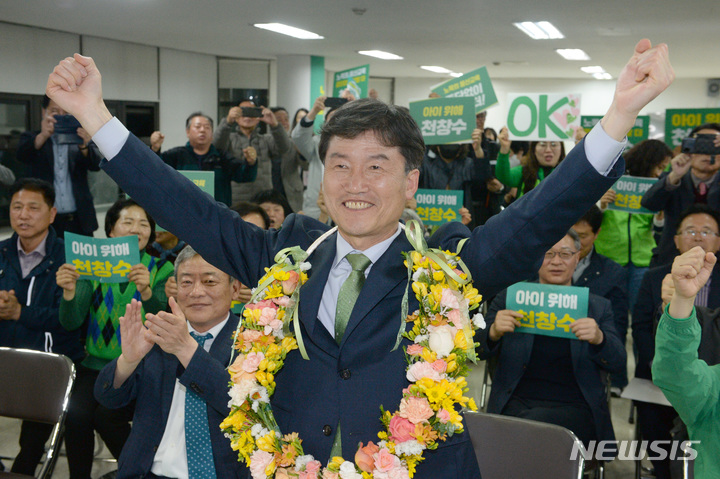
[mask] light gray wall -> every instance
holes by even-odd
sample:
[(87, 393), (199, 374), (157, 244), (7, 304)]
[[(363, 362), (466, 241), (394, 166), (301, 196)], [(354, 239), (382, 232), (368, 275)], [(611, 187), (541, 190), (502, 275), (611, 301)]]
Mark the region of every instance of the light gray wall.
[(291, 125), (292, 123), (292, 116), (299, 107), (310, 109), (315, 98), (310, 98), (311, 82), (311, 57), (308, 55), (287, 55), (278, 57), (277, 62), (277, 102), (273, 105), (284, 106), (289, 113)]

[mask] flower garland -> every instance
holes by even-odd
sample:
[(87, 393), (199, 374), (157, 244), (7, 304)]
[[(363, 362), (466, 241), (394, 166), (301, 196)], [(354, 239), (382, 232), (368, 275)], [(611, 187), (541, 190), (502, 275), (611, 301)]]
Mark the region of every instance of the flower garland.
[[(482, 315), (476, 313), (471, 320), (469, 312), (480, 304), (481, 297), (471, 283), (471, 275), (456, 253), (427, 249), (417, 224), (406, 227), (406, 233), (416, 251), (404, 254), (411, 287), (419, 302), (419, 309), (406, 317), (407, 297), (403, 300), (403, 321), (398, 339), (404, 337), (413, 342), (405, 350), (409, 387), (405, 389), (398, 410), (392, 413), (381, 407), (381, 419), (384, 429), (378, 433), (379, 443), (360, 444), (353, 462), (334, 456), (325, 467), (311, 455), (304, 455), (302, 442), (297, 433), (282, 434), (276, 422), (269, 402), (275, 388), (274, 376), (282, 367), (287, 354), (298, 348), (306, 359), (297, 316), (297, 303), (300, 287), (305, 283), (310, 265), (304, 261), (312, 250), (333, 231), (322, 236), (306, 253), (297, 247), (281, 251), (276, 258), (276, 264), (268, 268), (242, 314), (243, 320), (236, 334), (234, 348), (240, 353), (230, 367), (230, 414), (220, 425), (240, 459), (247, 464), (254, 479), (406, 479), (412, 477), (426, 449), (435, 450), (439, 442), (454, 434), (463, 432), (463, 423), (457, 407), (477, 410), (474, 400), (463, 395), (467, 392), (468, 360), (476, 362), (473, 337), (476, 329), (486, 327)], [(405, 332), (404, 321), (413, 323), (412, 330)]]

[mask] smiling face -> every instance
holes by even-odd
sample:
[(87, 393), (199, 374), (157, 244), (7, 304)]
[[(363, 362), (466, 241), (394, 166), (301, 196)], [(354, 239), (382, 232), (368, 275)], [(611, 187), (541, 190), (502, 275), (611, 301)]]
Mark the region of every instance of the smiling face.
[(176, 274), (178, 287), (177, 301), (187, 319), (196, 331), (205, 332), (221, 322), (227, 317), (235, 290), (239, 285), (237, 281), (233, 281), (228, 274), (221, 271), (208, 263), (200, 255), (196, 255), (178, 265)]
[(574, 240), (568, 235), (567, 235), (553, 246), (546, 254), (542, 265), (539, 271), (539, 280), (541, 284), (571, 285), (572, 277), (579, 260), (578, 250), (576, 249)]
[(151, 234), (151, 226), (146, 213), (144, 209), (136, 205), (132, 205), (121, 210), (118, 219), (113, 226), (110, 232), (109, 236), (113, 238), (134, 235), (138, 235), (139, 248), (142, 252), (146, 247)]
[(419, 171), (415, 169), (405, 173), (405, 160), (398, 147), (388, 147), (381, 144), (372, 131), (367, 131), (352, 139), (334, 137), (330, 139), (326, 156), (323, 183), (324, 200), (330, 217), (335, 221), (341, 234), (354, 248), (362, 251), (390, 237), (395, 233), (406, 201), (414, 196), (418, 185)]
[(23, 247), (27, 246), (32, 249), (40, 243), (47, 233), (50, 225), (54, 220), (56, 213), (56, 208), (49, 206), (41, 192), (22, 189), (12, 196), (10, 207), (10, 221), (12, 229), (16, 232), (20, 239)]
[(556, 167), (561, 158), (562, 146), (560, 141), (543, 141), (537, 143), (535, 146), (535, 155), (540, 166), (543, 167)]
[(702, 213), (691, 214), (684, 218), (678, 228), (674, 237), (674, 241), (677, 248), (681, 254), (686, 252), (696, 246), (701, 246), (705, 252), (717, 252), (720, 248), (719, 226), (713, 217), (708, 214)]

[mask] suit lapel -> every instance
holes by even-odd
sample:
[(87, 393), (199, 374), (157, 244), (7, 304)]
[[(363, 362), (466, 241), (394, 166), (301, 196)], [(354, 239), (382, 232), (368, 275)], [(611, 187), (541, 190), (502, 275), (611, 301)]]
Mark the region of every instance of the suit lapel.
[(162, 390), (161, 388), (162, 400), (160, 400), (162, 416), (165, 418), (166, 424), (168, 419), (177, 377), (177, 369), (181, 366), (176, 356), (162, 351), (159, 346), (154, 346), (158, 348), (161, 358), (163, 371), (162, 380)]
[(239, 322), (239, 318), (231, 312), (229, 318), (229, 319), (218, 335), (218, 336), (213, 342), (209, 352), (212, 357), (220, 362), (224, 366), (228, 365), (234, 334)]
[[(402, 252), (413, 250), (403, 231), (401, 233), (372, 267), (362, 289), (349, 319), (345, 334), (341, 343), (341, 348), (347, 339), (375, 306), (401, 283), (407, 281), (407, 270), (402, 260)], [(398, 317), (401, 313), (399, 301), (396, 313)], [(411, 291), (408, 298), (410, 302), (414, 296)]]

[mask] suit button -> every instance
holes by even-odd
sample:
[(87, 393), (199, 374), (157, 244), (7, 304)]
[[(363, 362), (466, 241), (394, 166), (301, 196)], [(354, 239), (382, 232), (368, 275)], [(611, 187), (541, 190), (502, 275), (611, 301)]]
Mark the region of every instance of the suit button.
[(107, 390), (110, 386), (110, 385), (109, 381), (107, 381), (103, 383), (103, 389)]
[(332, 427), (328, 425), (325, 425), (322, 430), (323, 434), (326, 436), (330, 436), (332, 433)]
[(350, 379), (351, 375), (351, 371), (348, 369), (342, 369), (344, 370), (340, 371), (340, 377), (345, 380), (346, 380)]

